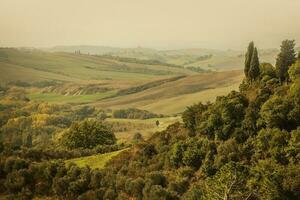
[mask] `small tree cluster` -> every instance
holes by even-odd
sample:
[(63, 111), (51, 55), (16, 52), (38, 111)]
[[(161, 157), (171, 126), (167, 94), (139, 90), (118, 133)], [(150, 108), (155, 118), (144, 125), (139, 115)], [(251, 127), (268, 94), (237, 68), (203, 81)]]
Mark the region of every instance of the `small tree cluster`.
[(84, 121), (72, 124), (72, 125), (68, 131), (63, 135), (63, 139), (62, 140), (65, 145), (69, 148), (92, 148), (98, 145), (112, 145), (116, 143), (116, 138), (114, 134), (111, 130), (111, 129), (104, 125), (103, 122), (94, 120), (84, 120)]
[(148, 119), (153, 118), (162, 117), (164, 116), (156, 114), (145, 110), (142, 110), (134, 108), (127, 108), (129, 109), (125, 109), (115, 110), (113, 113), (113, 117), (116, 118), (134, 119)]
[(259, 77), (260, 73), (260, 65), (259, 61), (257, 48), (255, 47), (253, 42), (250, 42), (249, 44), (245, 58), (245, 66), (244, 70), (246, 78), (250, 80), (252, 82), (256, 80)]

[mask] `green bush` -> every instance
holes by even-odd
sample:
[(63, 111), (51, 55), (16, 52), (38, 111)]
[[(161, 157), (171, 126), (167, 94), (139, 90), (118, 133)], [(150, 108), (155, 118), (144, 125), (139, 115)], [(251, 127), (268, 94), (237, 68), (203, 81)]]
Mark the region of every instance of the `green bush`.
[(112, 145), (116, 143), (116, 138), (114, 134), (110, 128), (109, 128), (100, 121), (92, 120), (83, 120), (85, 121), (73, 123), (67, 132), (65, 132), (62, 139), (63, 144), (67, 147), (72, 149), (77, 148), (90, 148), (90, 149), (95, 147), (98, 145)]
[(115, 110), (113, 113), (113, 117), (116, 118), (134, 119), (147, 119), (161, 117), (163, 116), (159, 115), (158, 115), (145, 110), (142, 110), (134, 108), (128, 108), (130, 109), (125, 109)]

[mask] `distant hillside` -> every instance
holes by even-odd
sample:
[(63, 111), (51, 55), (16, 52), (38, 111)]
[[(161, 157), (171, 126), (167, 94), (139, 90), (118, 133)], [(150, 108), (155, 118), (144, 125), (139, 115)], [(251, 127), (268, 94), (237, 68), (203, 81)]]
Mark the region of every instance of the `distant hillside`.
[(137, 47), (138, 48), (123, 48), (113, 47), (103, 46), (85, 45), (75, 45), (71, 46), (56, 46), (51, 48), (43, 49), (50, 52), (63, 52), (74, 53), (75, 51), (79, 51), (83, 54), (87, 54), (102, 55), (107, 54), (111, 55), (121, 53), (119, 54), (124, 54), (129, 53), (129, 52), (138, 54), (143, 53), (149, 54), (150, 53), (156, 53), (160, 51), (154, 49)]
[(64, 53), (66, 52), (53, 53), (36, 50), (29, 50), (9, 48), (0, 48), (0, 74), (1, 82), (20, 81), (24, 81), (33, 82), (47, 80), (54, 80), (66, 82), (87, 83), (95, 82), (98, 83), (116, 83), (116, 81), (121, 81), (119, 85), (124, 86), (128, 85), (128, 82), (137, 83), (147, 80), (153, 80), (173, 76), (196, 74), (193, 71), (182, 68), (178, 68), (167, 66), (161, 64), (153, 65), (138, 63), (126, 62), (108, 58), (84, 54)]
[[(244, 51), (226, 50), (221, 50), (198, 48), (183, 49), (171, 50), (158, 50), (147, 48), (118, 48), (98, 46), (58, 46), (47, 50), (54, 52), (74, 52), (80, 50), (81, 53), (86, 54), (108, 55), (120, 57), (141, 59), (142, 60), (149, 60), (176, 65), (184, 66), (187, 67), (200, 68), (204, 70), (221, 71), (231, 70), (236, 69), (242, 69), (244, 62)], [(278, 52), (278, 49), (259, 49), (260, 56), (261, 62), (269, 62), (275, 65), (275, 57)]]
[[(241, 77), (242, 71), (208, 72), (203, 72), (199, 73), (180, 66), (170, 64), (151, 60), (123, 57), (117, 57), (109, 55), (90, 55), (81, 53), (53, 52), (42, 51), (33, 49), (0, 48), (0, 84), (8, 84), (18, 86), (25, 87), (27, 92), (27, 97), (32, 100), (59, 103), (71, 103), (75, 105), (83, 105), (88, 104), (103, 108), (138, 108), (161, 114), (174, 114), (183, 111), (186, 106), (194, 103), (195, 95), (204, 101), (213, 100), (215, 96), (226, 93), (241, 81)], [(164, 52), (167, 57), (177, 59), (176, 54), (186, 57), (187, 50), (180, 51)], [(199, 62), (206, 62), (216, 55), (207, 56), (191, 56)], [(148, 49), (138, 48), (147, 55), (159, 51)], [(202, 50), (188, 50), (198, 53)], [(139, 52), (131, 49), (130, 52)]]
[[(234, 71), (218, 72), (205, 73), (184, 77), (163, 82), (148, 88), (143, 85), (128, 89), (125, 91), (136, 91), (134, 92), (129, 92), (125, 95), (115, 97), (99, 101), (90, 105), (106, 108), (109, 107), (114, 109), (123, 108), (128, 108), (128, 107), (144, 109), (155, 113), (164, 114), (173, 114), (178, 113), (184, 110), (186, 106), (188, 106), (200, 100), (205, 102), (208, 101), (214, 101), (216, 96), (226, 94), (230, 91), (238, 88), (238, 86), (242, 79), (243, 75), (243, 71), (239, 70)], [(145, 88), (142, 90), (137, 90), (140, 88)]]
[[(28, 49), (0, 48), (0, 83), (13, 83), (17, 85), (29, 85), (40, 88), (29, 93), (28, 97), (33, 100), (45, 100), (58, 103), (65, 103), (88, 104), (99, 107), (116, 109), (129, 107), (142, 109), (161, 114), (175, 114), (184, 110), (186, 106), (195, 103), (195, 99), (212, 102), (217, 95), (225, 94), (231, 90), (236, 89), (242, 79), (244, 62), (244, 52), (201, 49), (188, 49), (161, 51), (142, 48), (124, 49), (118, 48), (90, 46), (73, 46), (71, 47), (55, 47), (61, 50), (71, 52), (53, 52)], [(278, 49), (264, 49), (259, 51), (261, 62), (269, 62), (275, 64), (275, 60), (278, 53)], [(100, 55), (85, 54), (85, 51), (93, 49), (98, 52), (111, 52)], [(212, 71), (199, 73), (195, 72), (197, 68)], [(80, 47), (81, 54), (75, 52)]]
[(76, 51), (80, 50), (81, 53), (86, 54), (104, 54), (121, 51), (121, 48), (108, 47), (104, 46), (79, 45), (77, 46), (73, 45), (75, 46), (56, 46), (51, 48), (45, 49), (46, 51), (55, 52), (64, 52), (73, 53)]

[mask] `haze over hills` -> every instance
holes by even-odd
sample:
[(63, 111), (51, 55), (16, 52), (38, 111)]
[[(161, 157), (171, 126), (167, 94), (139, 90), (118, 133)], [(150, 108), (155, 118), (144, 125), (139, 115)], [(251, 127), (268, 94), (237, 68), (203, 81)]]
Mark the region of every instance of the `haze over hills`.
[[(176, 49), (174, 50), (159, 50), (148, 48), (136, 47), (138, 48), (120, 48), (101, 46), (95, 46), (84, 45), (80, 46), (57, 46), (45, 50), (52, 52), (67, 52), (72, 53), (76, 51), (79, 51), (84, 54), (110, 55), (114, 56), (139, 59), (146, 60), (155, 60), (171, 64), (180, 65), (186, 67), (194, 67), (201, 68), (207, 70), (221, 71), (228, 70), (237, 69), (241, 69), (244, 63), (244, 52), (237, 50), (222, 50), (199, 48)], [(278, 49), (259, 49), (261, 62), (267, 62), (275, 64), (275, 58), (279, 51)]]
[(130, 0), (0, 0), (0, 200), (182, 200), (300, 200), (300, 27), (298, 23), (300, 16), (300, 0)]
[[(34, 100), (45, 100), (50, 102), (84, 104), (100, 107), (107, 107), (115, 109), (130, 107), (134, 107), (164, 114), (173, 114), (182, 112), (186, 107), (200, 100), (205, 101), (213, 101), (215, 96), (225, 94), (230, 91), (237, 88), (242, 79), (244, 60), (244, 52), (231, 50), (216, 50), (196, 48), (172, 50), (159, 50), (147, 48), (120, 48), (84, 45), (86, 46), (59, 46), (43, 50), (27, 48), (28, 49), (0, 48), (0, 55), (1, 83), (6, 83), (18, 81), (28, 82), (34, 85), (44, 81), (56, 82), (43, 88), (31, 90), (29, 96)], [(259, 49), (260, 62), (267, 62), (274, 64), (279, 50), (275, 49)], [(127, 94), (121, 94), (123, 90), (134, 91)], [(179, 77), (172, 81), (171, 77)], [(172, 86), (176, 86), (176, 90), (173, 90)]]
[[(41, 100), (61, 103), (62, 102), (79, 104), (83, 105), (87, 104), (98, 107), (107, 107), (115, 109), (130, 107), (143, 109), (162, 114), (173, 114), (182, 112), (186, 107), (200, 100), (205, 101), (213, 101), (215, 96), (225, 94), (230, 91), (237, 88), (242, 79), (242, 68), (244, 64), (244, 52), (231, 50), (219, 50), (195, 48), (172, 50), (159, 50), (147, 48), (122, 48), (84, 45), (80, 46), (59, 46), (47, 49), (26, 49), (4, 48), (0, 49), (0, 56), (1, 82), (6, 83), (17, 81), (30, 82), (34, 84), (45, 81), (52, 81), (57, 82), (41, 89), (31, 90), (29, 97), (35, 100)], [(275, 49), (259, 49), (260, 62), (268, 62), (274, 64), (279, 50)], [(124, 95), (121, 90), (135, 91)], [(180, 77), (178, 79), (168, 79), (173, 77)], [(176, 90), (171, 89), (176, 86)]]
[(152, 48), (137, 47), (133, 48), (125, 48), (115, 47), (95, 45), (79, 45), (65, 46), (61, 45), (63, 46), (56, 46), (49, 48), (45, 48), (46, 51), (55, 52), (67, 52), (72, 53), (79, 50), (82, 52), (80, 53), (89, 54), (87, 53), (100, 55), (103, 54), (113, 54), (130, 52), (143, 53), (153, 53), (153, 54), (157, 53), (157, 54), (161, 53), (173, 55), (187, 54), (196, 55), (204, 55), (214, 53), (221, 53), (225, 51), (221, 50), (208, 49), (200, 48), (189, 48), (185, 49), (169, 50), (159, 50)]

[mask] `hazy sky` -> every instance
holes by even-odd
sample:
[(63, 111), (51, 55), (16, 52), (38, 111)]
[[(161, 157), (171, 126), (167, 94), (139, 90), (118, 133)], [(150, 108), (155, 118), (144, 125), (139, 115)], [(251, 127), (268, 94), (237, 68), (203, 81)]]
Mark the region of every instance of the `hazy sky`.
[(300, 0), (0, 0), (0, 46), (29, 46), (42, 47), (60, 45), (101, 45), (121, 47), (133, 47), (137, 46), (166, 49), (192, 47), (227, 49), (238, 49), (245, 48), (250, 40), (254, 40), (259, 48), (278, 47), (281, 40), (288, 38), (296, 40), (300, 47)]

